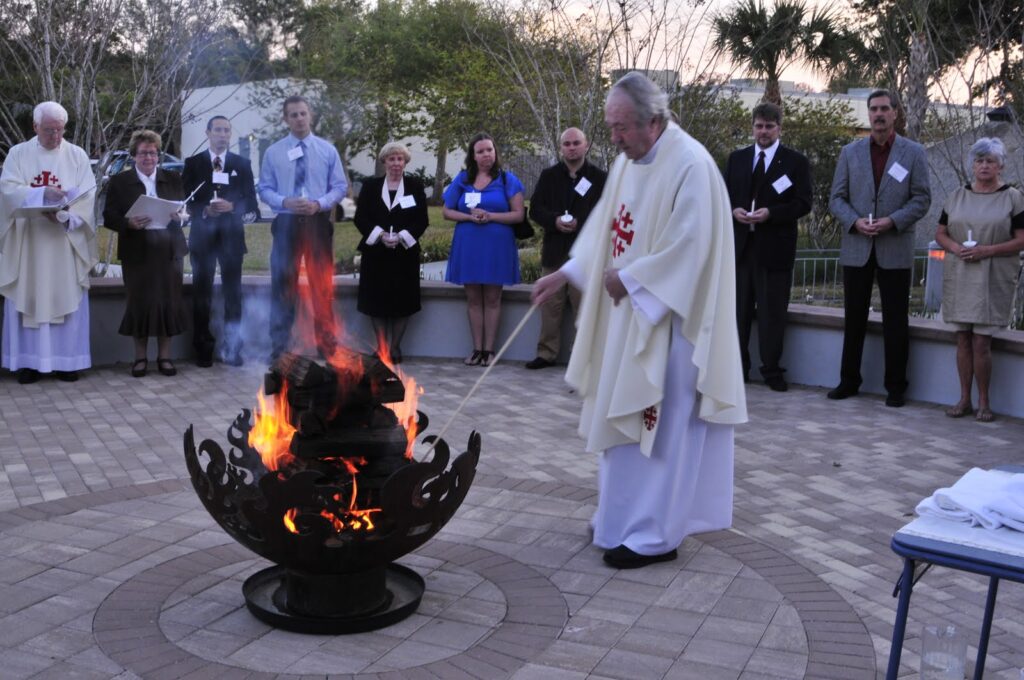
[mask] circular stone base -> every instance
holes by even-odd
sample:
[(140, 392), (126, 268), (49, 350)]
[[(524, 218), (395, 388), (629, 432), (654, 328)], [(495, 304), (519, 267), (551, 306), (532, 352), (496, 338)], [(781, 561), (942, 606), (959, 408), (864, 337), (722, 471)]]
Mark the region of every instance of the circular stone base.
[[(317, 634), (350, 634), (380, 629), (398, 622), (414, 613), (418, 607), (425, 589), (424, 580), (414, 571), (406, 567), (391, 563), (386, 568), (386, 589), (391, 595), (387, 605), (376, 611), (354, 616), (329, 616), (325, 617), (302, 615), (284, 610), (275, 603), (275, 593), (283, 588), (286, 569), (280, 566), (271, 567), (260, 571), (246, 579), (242, 588), (247, 608), (260, 620), (274, 627), (300, 633)], [(345, 574), (338, 574), (339, 579), (345, 578)]]

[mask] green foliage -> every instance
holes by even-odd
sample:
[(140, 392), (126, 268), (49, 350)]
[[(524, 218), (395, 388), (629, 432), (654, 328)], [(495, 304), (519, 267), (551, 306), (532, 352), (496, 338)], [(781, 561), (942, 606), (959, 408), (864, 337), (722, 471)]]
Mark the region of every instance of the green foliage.
[(737, 148), (750, 143), (751, 125), (750, 116), (736, 93), (724, 94), (721, 88), (713, 83), (694, 83), (681, 90), (670, 102), (671, 109), (678, 115), (680, 125), (693, 137), (704, 145), (720, 167), (724, 166), (729, 155)]
[(423, 236), (420, 241), (422, 262), (437, 262), (447, 260), (451, 249), (452, 240), (454, 229), (439, 229), (431, 227)]
[(519, 254), (521, 281), (523, 283), (533, 283), (540, 278), (542, 269), (541, 264), (541, 257), (539, 248), (535, 247), (526, 248), (520, 249)]
[(801, 61), (819, 71), (831, 71), (844, 60), (850, 40), (836, 13), (831, 7), (810, 9), (804, 0), (776, 0), (771, 10), (760, 0), (741, 0), (713, 18), (714, 44), (716, 48), (729, 54), (733, 62), (744, 67), (753, 75), (766, 80), (765, 101), (782, 104), (779, 88), (779, 81), (784, 71), (796, 61)]
[[(837, 80), (830, 84), (834, 92), (844, 85), (882, 86), (905, 95), (911, 73), (911, 47), (915, 34), (927, 42), (927, 73), (931, 82), (954, 69), (963, 69), (973, 89), (971, 97), (982, 98), (987, 95), (997, 102), (1014, 106), (1019, 118), (1024, 112), (1024, 55), (1021, 48), (1024, 36), (1020, 28), (1024, 23), (1024, 5), (1018, 0), (922, 0), (854, 0), (851, 4), (858, 27), (859, 41), (851, 44), (849, 55)], [(998, 66), (990, 79), (979, 81), (975, 71), (983, 64), (982, 70), (988, 73), (993, 65)]]
[(828, 210), (829, 194), (835, 169), (842, 147), (855, 139), (856, 120), (848, 103), (838, 100), (802, 100), (795, 98), (786, 98), (782, 134), (784, 143), (806, 155), (810, 161), (813, 193), (812, 212), (805, 221), (807, 235), (815, 248), (837, 248), (841, 234)]

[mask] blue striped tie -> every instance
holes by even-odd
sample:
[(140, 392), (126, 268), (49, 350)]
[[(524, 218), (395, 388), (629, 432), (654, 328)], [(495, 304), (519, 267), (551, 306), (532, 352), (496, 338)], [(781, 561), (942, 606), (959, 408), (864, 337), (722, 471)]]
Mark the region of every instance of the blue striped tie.
[(294, 185), (294, 195), (301, 196), (305, 185), (306, 173), (306, 159), (305, 152), (306, 146), (303, 140), (297, 146), (303, 151), (303, 155), (296, 159)]

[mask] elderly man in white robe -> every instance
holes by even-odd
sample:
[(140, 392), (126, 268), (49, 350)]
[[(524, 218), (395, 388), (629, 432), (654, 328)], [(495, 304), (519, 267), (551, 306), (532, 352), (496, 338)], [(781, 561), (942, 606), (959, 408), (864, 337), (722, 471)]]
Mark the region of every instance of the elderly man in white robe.
[[(41, 373), (52, 373), (59, 379), (70, 382), (78, 379), (79, 371), (90, 367), (88, 287), (90, 270), (97, 261), (93, 210), (95, 181), (86, 151), (62, 139), (68, 114), (57, 102), (42, 102), (32, 112), (36, 137), (10, 148), (0, 176), (0, 294), (5, 298), (0, 359), (2, 366), (16, 372), (19, 384), (37, 382)], [(25, 212), (23, 208), (51, 208), (40, 212)]]
[(746, 421), (746, 404), (735, 318), (735, 285), (731, 210), (727, 192), (716, 164), (705, 149), (670, 120), (667, 96), (647, 77), (633, 71), (618, 81), (607, 96), (605, 118), (611, 137), (621, 152), (611, 168), (602, 198), (587, 221), (564, 267), (536, 282), (533, 297), (538, 304), (568, 282), (584, 291), (576, 338), (565, 379), (584, 397), (579, 430), (588, 451), (600, 452), (598, 507), (592, 521), (595, 545), (604, 549), (604, 562), (620, 570), (675, 559), (678, 547), (689, 534), (728, 528), (732, 521), (733, 475), (733, 426)]

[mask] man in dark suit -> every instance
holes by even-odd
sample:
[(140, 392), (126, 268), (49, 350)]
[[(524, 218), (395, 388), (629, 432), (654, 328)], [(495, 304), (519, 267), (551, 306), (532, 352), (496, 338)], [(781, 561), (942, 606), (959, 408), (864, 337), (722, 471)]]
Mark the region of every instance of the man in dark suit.
[(885, 364), (886, 406), (901, 407), (905, 402), (907, 364), (909, 352), (909, 297), (914, 246), (914, 227), (930, 207), (929, 170), (924, 146), (895, 134), (897, 102), (887, 90), (875, 90), (867, 98), (871, 135), (844, 146), (838, 159), (830, 194), (830, 210), (842, 229), (840, 263), (843, 267), (845, 321), (840, 384), (826, 395), (831, 399), (844, 399), (857, 394), (861, 383), (860, 369), (872, 289), (876, 275), (881, 299)]
[(737, 286), (737, 316), (744, 380), (748, 379), (751, 362), (748, 348), (752, 322), (756, 314), (761, 363), (760, 372), (767, 385), (774, 391), (786, 391), (788, 387), (779, 364), (782, 354), (798, 231), (797, 220), (810, 212), (812, 196), (809, 162), (804, 155), (781, 144), (782, 110), (776, 104), (760, 103), (752, 112), (754, 145), (733, 152), (728, 159), (725, 176), (733, 212), (733, 227), (735, 242)]
[(259, 212), (250, 160), (228, 151), (231, 137), (231, 123), (225, 116), (215, 116), (208, 121), (206, 132), (210, 148), (185, 160), (183, 182), (186, 195), (197, 192), (189, 204), (191, 223), (189, 242), (193, 274), (194, 345), (197, 366), (212, 367), (216, 340), (209, 328), (214, 274), (218, 262), (220, 267), (224, 306), (223, 361), (234, 366), (242, 366), (240, 327), (242, 307), (241, 282), (242, 262), (245, 251), (244, 224), (253, 221)]
[[(560, 143), (562, 161), (543, 170), (537, 182), (530, 204), (530, 218), (544, 229), (541, 256), (542, 277), (555, 271), (568, 261), (570, 250), (581, 228), (601, 196), (607, 176), (606, 172), (587, 161), (586, 155), (590, 145), (584, 133), (579, 128), (571, 127), (562, 132)], [(524, 365), (532, 370), (554, 366), (559, 352), (563, 313), (566, 303), (570, 304), (574, 313), (578, 313), (581, 295), (578, 289), (568, 285), (541, 305), (541, 329), (535, 358)]]

